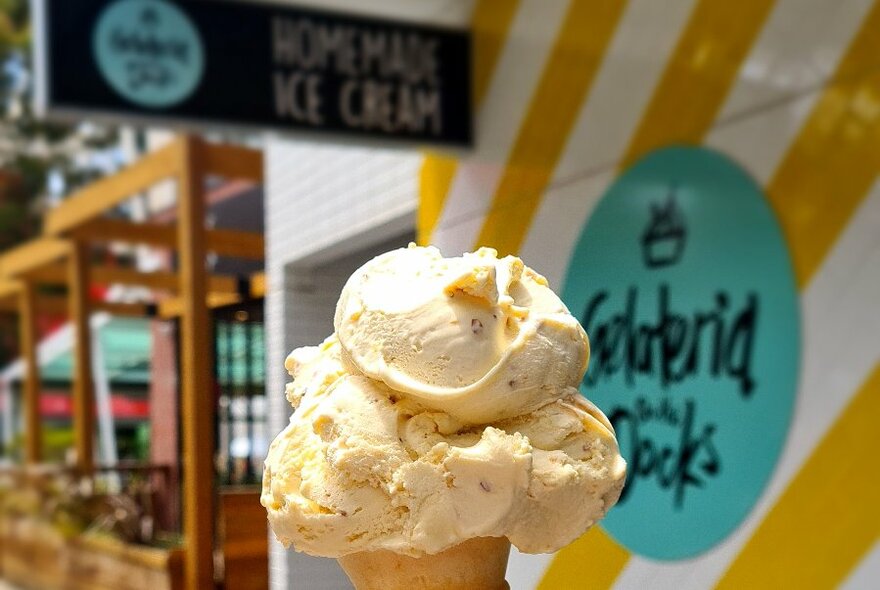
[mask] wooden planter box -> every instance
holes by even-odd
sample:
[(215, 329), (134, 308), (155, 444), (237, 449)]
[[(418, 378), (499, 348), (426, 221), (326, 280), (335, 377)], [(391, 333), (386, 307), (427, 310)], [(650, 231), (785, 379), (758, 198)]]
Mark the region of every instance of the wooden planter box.
[(182, 550), (168, 550), (132, 545), (109, 538), (82, 536), (66, 541), (53, 527), (41, 522), (25, 518), (3, 518), (0, 557), (3, 578), (25, 589), (42, 590), (179, 590), (182, 586)]
[(0, 519), (0, 535), (2, 539), (0, 554), (3, 578), (23, 588), (36, 589), (63, 588), (65, 576), (67, 553), (65, 549), (65, 540), (57, 530), (37, 520), (27, 517), (7, 516)]
[(178, 590), (182, 588), (183, 568), (182, 550), (167, 550), (127, 544), (113, 539), (82, 536), (68, 543), (67, 548), (69, 552), (66, 589), (87, 590)]

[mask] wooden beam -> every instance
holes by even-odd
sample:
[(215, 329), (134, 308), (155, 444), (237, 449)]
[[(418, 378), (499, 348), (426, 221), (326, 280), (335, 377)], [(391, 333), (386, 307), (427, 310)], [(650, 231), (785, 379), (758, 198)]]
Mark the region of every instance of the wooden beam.
[(253, 274), (250, 280), (250, 296), (256, 298), (261, 298), (265, 297), (267, 285), (265, 272), (261, 271)]
[(133, 317), (154, 317), (156, 309), (154, 305), (143, 303), (109, 302), (96, 302), (91, 305), (95, 311), (99, 311), (106, 312), (114, 316)]
[(251, 180), (258, 183), (263, 183), (263, 159), (261, 151), (229, 144), (204, 144), (205, 154), (205, 168), (206, 174), (221, 176), (228, 179), (240, 179)]
[[(163, 319), (170, 319), (180, 317), (184, 310), (184, 301), (182, 297), (168, 298), (159, 302), (157, 316)], [(241, 296), (236, 293), (213, 292), (207, 294), (206, 303), (207, 308), (212, 309), (238, 303), (242, 300)]]
[[(178, 277), (176, 273), (164, 271), (155, 271), (145, 272), (129, 268), (98, 265), (90, 267), (90, 276), (92, 284), (100, 284), (104, 285), (117, 284), (132, 286), (139, 286), (157, 290), (178, 291)], [(66, 285), (68, 278), (67, 265), (59, 264), (39, 268), (27, 274), (26, 278), (33, 283), (49, 285)], [(208, 286), (211, 293), (226, 294), (237, 294), (239, 289), (239, 279), (233, 276), (223, 275), (209, 275), (208, 280)]]
[(211, 360), (210, 318), (206, 302), (207, 291), (205, 265), (207, 250), (205, 231), (205, 205), (203, 195), (205, 161), (202, 141), (187, 136), (183, 143), (184, 163), (178, 176), (178, 219), (179, 273), (183, 306), (180, 335), (181, 347), (181, 371), (180, 380), (182, 404), (184, 480), (183, 523), (185, 546), (185, 582), (188, 590), (196, 590), (214, 587), (213, 554), (215, 530), (214, 511), (214, 420), (217, 404), (211, 385)]
[(68, 263), (69, 267), (68, 291), (69, 309), (69, 318), (74, 331), (73, 402), (73, 424), (77, 466), (83, 473), (91, 473), (94, 467), (93, 447), (94, 427), (94, 403), (92, 371), (90, 315), (90, 307), (88, 297), (89, 275), (88, 245), (83, 243), (74, 243)]
[(145, 156), (116, 174), (106, 177), (91, 184), (72, 195), (47, 214), (44, 224), (44, 233), (55, 236), (60, 236), (101, 215), (140, 192), (162, 180), (173, 176), (179, 171), (181, 147), (179, 140)]
[(216, 296), (232, 294), (238, 294), (240, 281), (238, 277), (223, 275), (209, 275), (207, 278), (209, 293), (209, 297)]
[(264, 238), (262, 234), (237, 230), (215, 228), (206, 232), (207, 249), (220, 256), (261, 260), (265, 258), (265, 247)]
[[(124, 302), (111, 302), (102, 301), (90, 303), (90, 309), (94, 312), (103, 311), (117, 316), (136, 317), (153, 317), (157, 315), (158, 309), (154, 304), (139, 302), (132, 303)], [(68, 315), (70, 306), (68, 297), (61, 295), (44, 295), (35, 297), (35, 307), (37, 312), (61, 315)], [(18, 314), (21, 308), (17, 298), (0, 299), (0, 312), (9, 312)]]
[(70, 237), (77, 240), (96, 242), (121, 242), (133, 244), (141, 244), (172, 249), (176, 248), (176, 232), (174, 227), (166, 224), (146, 223), (136, 223), (124, 220), (100, 217), (91, 220), (70, 232)]
[(104, 266), (91, 268), (92, 282), (105, 285), (114, 284), (119, 284), (141, 286), (159, 290), (176, 290), (178, 286), (177, 276), (173, 273), (161, 271), (147, 272), (142, 272), (135, 269)]
[(19, 281), (7, 280), (0, 279), (0, 300), (12, 298), (18, 295), (22, 285)]
[(40, 392), (41, 388), (37, 352), (36, 298), (34, 285), (25, 282), (19, 292), (19, 338), (22, 358), (25, 365), (23, 396), (24, 424), (24, 459), (27, 464), (35, 464), (42, 461), (42, 430), (40, 418)]
[(66, 285), (68, 278), (68, 267), (66, 262), (61, 261), (44, 265), (33, 269), (21, 275), (22, 278), (36, 285)]
[[(176, 273), (164, 271), (141, 272), (133, 269), (100, 266), (92, 268), (93, 283), (104, 284), (121, 284), (146, 287), (159, 290), (179, 291), (179, 281)], [(234, 294), (238, 293), (239, 283), (237, 277), (222, 275), (208, 275), (207, 280), (208, 288), (212, 293), (225, 294)]]
[(23, 275), (40, 267), (57, 261), (66, 257), (70, 251), (70, 245), (68, 241), (51, 238), (37, 238), (14, 248), (10, 250), (0, 258), (0, 275), (9, 278)]
[[(71, 237), (78, 240), (93, 242), (120, 242), (136, 244), (142, 244), (171, 249), (177, 249), (177, 230), (175, 226), (144, 223), (139, 224), (121, 220), (100, 218), (93, 220), (72, 232)], [(228, 229), (210, 229), (205, 231), (208, 250), (220, 256), (262, 260), (265, 252), (264, 238), (262, 234)]]

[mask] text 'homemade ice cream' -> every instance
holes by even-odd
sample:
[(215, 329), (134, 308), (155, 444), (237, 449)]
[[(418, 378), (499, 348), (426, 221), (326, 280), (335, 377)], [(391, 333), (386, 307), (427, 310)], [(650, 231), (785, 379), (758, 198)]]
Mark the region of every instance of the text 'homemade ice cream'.
[(497, 258), (496, 251), (485, 248), (458, 258), (443, 258), (436, 248), (411, 247), (380, 255), (355, 272), (344, 287), (336, 309), (335, 332), (320, 345), (292, 351), (285, 366), (293, 378), (286, 395), (296, 409), (287, 428), (272, 443), (265, 463), (262, 500), (279, 541), (311, 554), (332, 557), (380, 549), (413, 556), (435, 554), (474, 537), (506, 537), (524, 553), (553, 552), (577, 538), (617, 501), (626, 472), (612, 428), (604, 414), (577, 392), (589, 358), (588, 340), (581, 326), (540, 276), (514, 257)]

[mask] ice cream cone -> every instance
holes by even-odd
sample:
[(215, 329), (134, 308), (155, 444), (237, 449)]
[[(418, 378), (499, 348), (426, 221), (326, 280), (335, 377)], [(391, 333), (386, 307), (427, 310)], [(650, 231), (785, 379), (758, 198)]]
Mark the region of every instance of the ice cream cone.
[(350, 554), (337, 559), (357, 590), (501, 590), (509, 588), (504, 580), (511, 543), (505, 538), (475, 538), (464, 542), (438, 554), (415, 558), (384, 550)]

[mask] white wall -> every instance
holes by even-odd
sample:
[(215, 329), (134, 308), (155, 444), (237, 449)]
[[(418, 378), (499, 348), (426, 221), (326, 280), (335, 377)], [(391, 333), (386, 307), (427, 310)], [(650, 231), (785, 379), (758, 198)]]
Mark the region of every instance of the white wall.
[[(283, 394), (285, 382), (289, 379), (283, 368), (283, 360), (290, 350), (298, 346), (317, 344), (333, 331), (332, 316), (340, 289), (351, 272), (371, 257), (392, 248), (406, 245), (413, 237), (421, 156), (412, 152), (343, 147), (302, 142), (268, 140), (265, 151), (266, 172), (265, 205), (267, 294), (265, 304), (267, 343), (267, 382), (269, 405), (269, 427), (273, 436), (287, 424), (291, 410)], [(276, 590), (285, 589), (333, 590), (351, 587), (334, 560), (309, 557), (281, 547), (273, 538), (270, 550), (271, 587)]]

